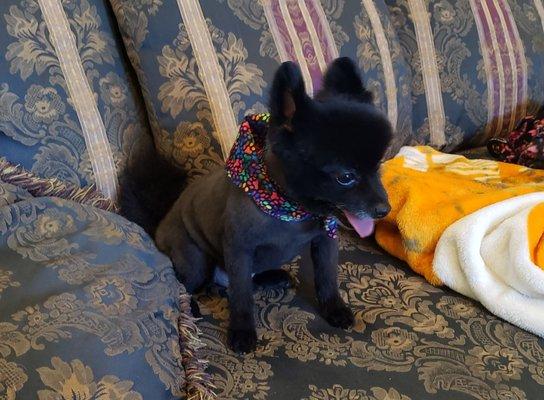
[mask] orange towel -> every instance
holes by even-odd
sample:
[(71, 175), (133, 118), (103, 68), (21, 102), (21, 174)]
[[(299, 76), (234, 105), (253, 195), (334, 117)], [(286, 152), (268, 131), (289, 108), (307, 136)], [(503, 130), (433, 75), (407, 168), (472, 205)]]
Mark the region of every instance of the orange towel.
[[(384, 163), (382, 177), (392, 208), (391, 213), (383, 220), (378, 223), (376, 229), (376, 241), (389, 253), (406, 261), (414, 271), (424, 276), (431, 283), (437, 285), (443, 284), (433, 271), (433, 259), (436, 246), (444, 230), (456, 221), (486, 206), (517, 196), (538, 191), (544, 191), (544, 171), (530, 169), (525, 167), (488, 160), (469, 160), (461, 156), (441, 153), (429, 147), (404, 147), (395, 158)], [(531, 239), (536, 242), (535, 248), (544, 249), (543, 239), (539, 236)], [(544, 257), (544, 252), (535, 253), (535, 257)], [(537, 236), (540, 227), (533, 229)]]

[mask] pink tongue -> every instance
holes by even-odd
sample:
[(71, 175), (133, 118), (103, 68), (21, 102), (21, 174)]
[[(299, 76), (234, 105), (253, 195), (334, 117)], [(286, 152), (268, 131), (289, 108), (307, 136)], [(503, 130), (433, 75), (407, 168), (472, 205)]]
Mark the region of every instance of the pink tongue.
[(359, 235), (359, 236), (363, 238), (369, 236), (373, 233), (374, 227), (374, 220), (371, 218), (359, 218), (353, 214), (348, 212), (344, 211), (345, 216), (346, 216), (350, 223)]

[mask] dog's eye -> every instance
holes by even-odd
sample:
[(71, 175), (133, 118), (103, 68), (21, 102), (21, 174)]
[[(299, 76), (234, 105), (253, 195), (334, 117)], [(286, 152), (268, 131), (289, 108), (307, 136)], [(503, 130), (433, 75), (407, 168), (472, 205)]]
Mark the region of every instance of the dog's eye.
[(340, 185), (345, 186), (351, 186), (356, 182), (356, 178), (354, 174), (349, 172), (345, 172), (347, 173), (342, 173), (337, 176), (336, 180)]

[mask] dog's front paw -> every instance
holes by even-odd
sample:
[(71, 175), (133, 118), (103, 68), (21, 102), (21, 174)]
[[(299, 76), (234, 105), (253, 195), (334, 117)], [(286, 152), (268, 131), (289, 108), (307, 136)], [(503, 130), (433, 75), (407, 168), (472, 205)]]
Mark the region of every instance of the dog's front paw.
[(257, 341), (257, 337), (255, 329), (229, 329), (229, 345), (232, 350), (237, 353), (248, 353), (253, 351), (256, 349)]
[(326, 320), (331, 326), (346, 329), (350, 327), (354, 324), (354, 316), (350, 308), (341, 300), (337, 300), (332, 302), (328, 303), (322, 305), (321, 309), (321, 313)]

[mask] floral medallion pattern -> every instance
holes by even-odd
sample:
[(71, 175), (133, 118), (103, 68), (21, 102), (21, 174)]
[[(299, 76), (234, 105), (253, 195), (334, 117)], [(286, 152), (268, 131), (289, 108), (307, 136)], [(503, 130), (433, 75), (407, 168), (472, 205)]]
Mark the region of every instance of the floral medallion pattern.
[[(198, 176), (222, 164), (221, 152), (209, 101), (198, 64), (183, 21), (176, 3), (153, 2), (152, 7), (146, 3), (121, 0), (112, 0), (113, 9), (118, 19), (128, 53), (140, 81), (157, 144), (162, 152), (171, 156), (174, 161), (189, 172), (191, 176)], [(206, 18), (206, 26), (215, 49), (218, 63), (235, 118), (240, 120), (247, 111), (259, 105), (264, 93), (265, 82), (261, 66), (250, 60), (246, 42), (231, 30), (226, 30), (216, 26), (216, 18)], [(242, 4), (229, 0), (227, 4), (223, 4), (236, 19), (240, 18), (254, 29), (262, 29), (262, 54), (274, 58), (275, 54), (269, 33), (264, 31), (262, 7), (256, 4), (240, 14)], [(166, 30), (158, 39), (157, 34), (164, 26)]]
[(357, 390), (344, 389), (341, 385), (335, 384), (331, 388), (323, 389), (319, 389), (314, 385), (308, 385), (312, 395), (302, 400), (339, 400), (343, 399), (348, 400), (412, 400), (408, 397), (400, 394), (399, 392), (392, 388), (388, 390), (378, 387), (372, 387), (370, 391), (355, 389)]
[[(9, 0), (0, 4), (0, 16), (3, 22), (0, 46), (5, 57), (0, 63), (0, 107), (0, 153), (10, 161), (21, 165), (43, 177), (56, 177), (79, 186), (94, 183), (93, 173), (81, 126), (73, 104), (68, 92), (68, 87), (37, 0)], [(116, 166), (121, 169), (139, 135), (145, 135), (146, 129), (143, 108), (137, 99), (135, 86), (124, 63), (120, 41), (116, 41), (116, 27), (111, 23), (106, 3), (99, 1), (83, 0), (79, 2), (63, 1), (63, 7), (74, 36), (86, 77), (95, 96), (91, 101), (96, 102)]]
[(10, 184), (2, 184), (0, 187), (0, 206), (4, 206), (23, 200), (28, 199), (32, 197), (26, 190)]
[[(0, 399), (30, 398), (49, 399), (109, 399), (136, 400), (146, 398), (178, 398), (184, 395), (185, 374), (179, 344), (178, 317), (180, 313), (179, 296), (184, 293), (167, 258), (157, 252), (149, 237), (138, 227), (113, 214), (56, 198), (21, 198), (7, 196), (5, 205), (0, 208), (0, 374)], [(0, 193), (10, 193), (10, 186), (0, 182)]]
[[(544, 57), (541, 56), (544, 54), (544, 38), (542, 34), (541, 24), (542, 18), (537, 8), (540, 3), (510, 0), (508, 2), (520, 33), (527, 42), (524, 49), (528, 57), (529, 64), (533, 71), (541, 71), (544, 66)], [(528, 86), (530, 102), (527, 105), (528, 114), (535, 114), (541, 106), (543, 101), (544, 84), (541, 80), (541, 74), (532, 73), (529, 77), (529, 82)]]
[[(439, 74), (439, 87), (444, 109), (445, 143), (443, 149), (449, 152), (463, 147), (483, 145), (491, 135), (505, 134), (509, 126), (524, 113), (534, 113), (544, 99), (542, 93), (542, 73), (534, 73), (542, 70), (544, 59), (539, 51), (544, 40), (541, 21), (533, 1), (507, 1), (499, 3), (491, 1), (475, 2), (473, 8), (470, 1), (448, 0), (432, 1), (424, 0), (422, 5), (427, 13), (432, 43), (426, 43), (434, 47), (434, 58), (430, 61), (435, 63)], [(421, 59), (429, 54), (421, 54), (426, 44), (417, 42), (430, 39), (418, 38), (416, 31), (423, 28), (415, 26), (414, 18), (410, 17), (413, 5), (419, 3), (405, 0), (385, 0), (402, 47), (402, 52), (410, 67), (412, 76), (413, 128), (416, 143), (429, 143), (429, 117), (426, 102), (427, 90), (425, 80), (426, 71)], [(488, 56), (503, 59), (503, 63), (486, 65)], [(485, 29), (491, 22), (494, 26), (492, 35)], [(525, 82), (528, 92), (524, 95), (520, 94)], [(427, 18), (421, 17), (418, 22), (421, 26)], [(519, 99), (517, 104), (509, 104), (513, 98)]]
[(13, 362), (9, 362), (2, 358), (0, 358), (0, 398), (8, 400), (16, 399), (16, 394), (24, 385), (27, 381), (28, 377), (23, 368), (23, 367)]
[[(367, 252), (345, 243), (362, 243), (346, 231), (341, 238), (341, 260), (339, 277), (341, 293), (355, 312), (356, 325), (347, 332), (329, 327), (316, 312), (311, 280), (311, 263), (306, 256), (284, 266), (295, 278), (297, 289), (255, 292), (257, 329), (260, 345), (255, 353), (245, 357), (235, 355), (225, 347), (229, 313), (224, 291), (214, 288), (198, 296), (198, 301), (203, 320), (200, 324), (205, 345), (204, 355), (210, 362), (209, 372), (220, 398), (245, 398), (268, 399), (282, 398), (325, 399), (433, 399), (526, 400), (539, 397), (544, 383), (544, 341), (494, 317), (473, 302), (461, 296), (430, 285), (407, 269), (401, 262), (377, 252)], [(296, 373), (296, 385), (285, 385), (286, 381), (292, 382)], [(372, 242), (366, 242), (363, 248), (372, 249)]]
[(16, 287), (20, 287), (21, 283), (12, 279), (13, 272), (8, 270), (0, 269), (0, 294), (1, 296), (2, 292), (9, 288)]
[(46, 367), (40, 367), (37, 370), (44, 385), (47, 389), (38, 390), (38, 400), (45, 400), (59, 398), (65, 400), (73, 399), (84, 400), (142, 400), (142, 396), (138, 393), (132, 390), (134, 383), (131, 381), (121, 381), (118, 377), (111, 375), (104, 376), (96, 382), (92, 369), (82, 363), (80, 359), (75, 359), (68, 363), (57, 357), (52, 357), (51, 362), (52, 368)]

